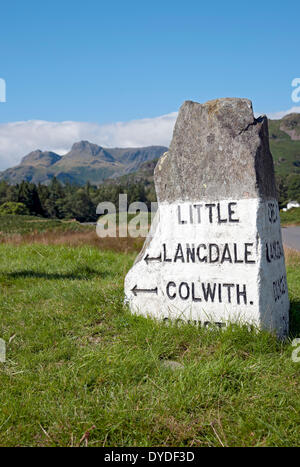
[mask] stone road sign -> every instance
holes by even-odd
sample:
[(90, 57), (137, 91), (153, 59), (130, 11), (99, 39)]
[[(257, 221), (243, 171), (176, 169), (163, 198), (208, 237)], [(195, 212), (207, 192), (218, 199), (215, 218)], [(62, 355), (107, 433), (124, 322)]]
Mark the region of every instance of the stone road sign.
[(189, 101), (182, 105), (176, 122), (172, 141), (168, 152), (161, 157), (155, 169), (155, 183), (159, 206), (158, 210), (143, 248), (125, 279), (125, 296), (132, 312), (163, 319), (180, 319), (198, 323), (206, 327), (215, 322), (220, 328), (230, 322), (248, 323), (255, 326), (273, 331), (282, 336), (288, 332), (289, 303), (284, 256), (281, 236), (279, 212), (276, 194), (273, 162), (269, 147), (267, 117), (254, 118), (251, 101), (245, 99), (220, 99), (201, 104)]

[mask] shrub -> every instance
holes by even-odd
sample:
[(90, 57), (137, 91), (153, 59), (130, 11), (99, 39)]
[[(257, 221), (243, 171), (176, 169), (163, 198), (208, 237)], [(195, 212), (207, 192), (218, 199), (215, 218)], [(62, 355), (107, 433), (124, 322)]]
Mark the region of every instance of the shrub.
[(30, 213), (24, 203), (17, 202), (13, 202), (9, 201), (11, 202), (6, 202), (0, 206), (0, 215), (26, 215)]

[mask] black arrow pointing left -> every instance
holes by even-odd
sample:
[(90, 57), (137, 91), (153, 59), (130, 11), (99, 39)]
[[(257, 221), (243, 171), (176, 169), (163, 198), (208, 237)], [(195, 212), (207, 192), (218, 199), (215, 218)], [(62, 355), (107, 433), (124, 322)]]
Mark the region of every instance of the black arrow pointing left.
[(148, 263), (152, 261), (156, 261), (161, 262), (161, 254), (157, 257), (150, 257), (149, 254), (147, 254), (144, 259), (144, 260), (147, 264), (148, 266)]
[(157, 294), (158, 293), (158, 289), (157, 287), (153, 289), (139, 289), (136, 284), (131, 290), (136, 297), (138, 293), (153, 293)]

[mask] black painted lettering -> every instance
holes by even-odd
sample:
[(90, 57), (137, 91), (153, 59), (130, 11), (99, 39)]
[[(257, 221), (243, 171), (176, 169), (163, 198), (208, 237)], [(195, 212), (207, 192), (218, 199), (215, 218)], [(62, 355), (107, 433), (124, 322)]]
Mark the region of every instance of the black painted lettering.
[(242, 259), (238, 259), (237, 245), (238, 244), (234, 243), (234, 263), (243, 263), (243, 260)]
[(184, 258), (183, 251), (181, 244), (178, 244), (174, 259), (174, 263), (175, 262), (180, 259), (183, 262), (185, 262)]
[(273, 293), (275, 301), (276, 302), (278, 300), (278, 296), (277, 291), (276, 281), (274, 281), (273, 284)]
[(179, 204), (178, 206), (178, 223), (181, 224), (187, 224), (187, 221), (186, 220), (182, 220), (181, 215), (181, 208)]
[(213, 203), (207, 203), (209, 204), (205, 204), (205, 207), (209, 209), (209, 222), (212, 223), (213, 221), (213, 212), (212, 214), (213, 207), (217, 206)]
[(196, 297), (195, 292), (195, 285), (196, 284), (192, 283), (192, 300), (195, 302), (200, 302), (203, 300), (199, 297)]
[(189, 205), (189, 209), (190, 219), (190, 223), (193, 224), (193, 214), (192, 205)]
[(269, 263), (275, 260), (281, 259), (283, 256), (283, 250), (280, 242), (278, 241), (274, 241), (272, 242), (267, 242), (266, 245), (266, 258)]
[(187, 323), (192, 325), (196, 326), (200, 324), (201, 326), (201, 322), (200, 322), (196, 320), (187, 320)]
[(214, 302), (216, 289), (216, 284), (214, 283), (212, 288), (210, 283), (208, 283), (206, 287), (204, 283), (202, 283), (202, 289), (204, 300), (207, 302), (209, 298), (212, 302)]
[(175, 287), (176, 289), (176, 284), (172, 281), (168, 283), (166, 288), (166, 292), (169, 299), (172, 300), (176, 298), (176, 292), (175, 292), (172, 294), (170, 294), (170, 287)]
[(266, 243), (266, 256), (267, 262), (271, 263), (272, 262), (271, 253), (269, 245), (269, 243)]
[(244, 301), (244, 304), (247, 304), (247, 299), (246, 286), (247, 285), (243, 284), (243, 291), (240, 291), (240, 287), (238, 283), (236, 286), (237, 300), (237, 304), (240, 304), (240, 297), (243, 297)]
[(252, 243), (245, 243), (245, 263), (250, 264), (254, 264), (255, 262), (255, 260), (250, 260), (249, 257), (250, 256), (252, 255), (252, 251), (249, 251), (250, 246), (251, 247), (253, 247), (254, 244)]
[[(209, 262), (211, 263), (215, 263), (219, 261), (219, 257), (220, 253), (219, 252), (219, 248), (217, 244), (209, 244)], [(214, 259), (213, 258), (213, 249), (215, 249), (215, 255), (216, 255)]]
[(227, 242), (224, 247), (224, 248), (221, 260), (221, 264), (227, 261), (230, 263), (232, 263), (232, 260), (230, 250)]
[(218, 293), (219, 303), (222, 303), (222, 284), (218, 284)]
[(203, 325), (205, 328), (210, 326), (211, 325), (213, 324), (209, 321), (205, 321), (203, 324)]
[(193, 263), (195, 263), (195, 247), (193, 243), (191, 247), (190, 246), (188, 243), (186, 246), (186, 253), (187, 257), (186, 258), (188, 263), (189, 263), (191, 259), (192, 264)]
[(233, 217), (236, 213), (233, 207), (238, 205), (237, 204), (236, 202), (230, 202), (228, 205), (228, 212), (229, 222), (234, 222), (238, 223), (239, 221), (239, 219)]
[(222, 328), (226, 326), (226, 324), (222, 322), (216, 322), (214, 323), (217, 327)]
[(201, 223), (201, 214), (200, 209), (201, 211), (202, 204), (194, 204), (194, 208), (196, 208), (197, 212), (197, 219), (198, 223)]
[(269, 222), (273, 224), (277, 222), (278, 218), (278, 204), (274, 202), (269, 202), (268, 205), (268, 216)]
[(200, 262), (205, 262), (206, 264), (207, 260), (207, 256), (201, 257), (200, 254), (200, 249), (202, 248), (206, 250), (207, 248), (205, 244), (200, 244), (197, 249), (197, 256)]
[[(186, 300), (188, 299), (190, 294), (190, 290), (189, 286), (186, 282), (182, 282), (179, 287), (179, 295), (182, 300)], [(185, 289), (185, 294), (183, 294), (183, 290), (181, 289)]]
[(222, 220), (221, 216), (220, 207), (220, 203), (217, 203), (217, 211), (218, 223), (226, 223), (228, 221), (226, 217), (226, 219), (223, 218)]
[(169, 258), (167, 258), (167, 255), (166, 244), (163, 244), (163, 261), (166, 262), (170, 262), (173, 260)]
[(231, 303), (231, 288), (234, 287), (234, 284), (230, 283), (225, 283), (224, 282), (223, 287), (227, 288), (228, 300), (229, 303)]
[(280, 278), (273, 282), (273, 290), (275, 302), (279, 300), (287, 291), (287, 285), (286, 278), (285, 276), (281, 276)]

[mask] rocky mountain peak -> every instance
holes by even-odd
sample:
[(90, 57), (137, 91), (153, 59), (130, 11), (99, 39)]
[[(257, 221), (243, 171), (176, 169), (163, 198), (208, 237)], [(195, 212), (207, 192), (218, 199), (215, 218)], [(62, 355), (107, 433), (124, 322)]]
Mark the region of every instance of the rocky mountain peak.
[(61, 156), (53, 152), (49, 151), (42, 151), (39, 149), (31, 152), (22, 159), (20, 165), (22, 166), (27, 165), (25, 166), (45, 167), (49, 167), (51, 166), (60, 160), (61, 160)]

